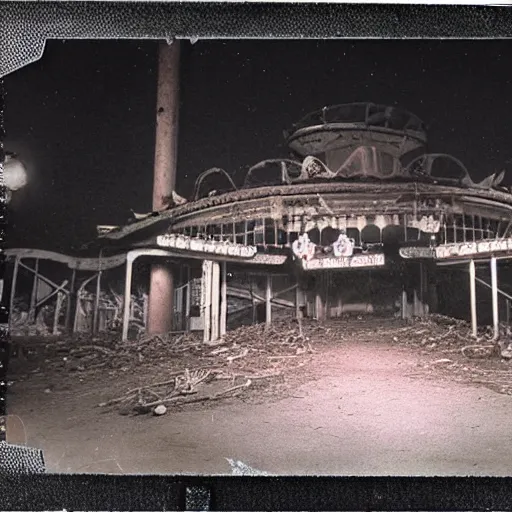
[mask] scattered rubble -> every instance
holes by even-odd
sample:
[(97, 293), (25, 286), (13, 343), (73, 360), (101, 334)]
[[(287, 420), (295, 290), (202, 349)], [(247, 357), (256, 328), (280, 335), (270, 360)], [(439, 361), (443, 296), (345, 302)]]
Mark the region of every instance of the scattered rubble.
[(167, 409), (164, 404), (159, 404), (161, 405), (156, 406), (153, 412), (156, 416), (160, 416), (166, 414), (167, 410)]
[[(312, 320), (278, 320), (268, 328), (263, 324), (244, 326), (231, 331), (215, 343), (205, 344), (200, 333), (170, 333), (158, 336), (142, 336), (137, 340), (123, 343), (117, 334), (107, 333), (94, 337), (79, 335), (73, 338), (26, 338), (22, 340), (28, 354), (24, 371), (28, 374), (60, 374), (54, 381), (62, 382), (62, 373), (75, 380), (95, 379), (97, 373), (133, 375), (132, 386), (99, 405), (105, 409), (114, 408), (122, 414), (166, 414), (170, 407), (212, 401), (239, 396), (266, 396), (278, 394), (289, 385), (288, 380), (301, 372), (316, 352), (332, 349), (343, 344), (364, 342), (383, 343), (415, 349), (423, 361), (416, 375), (437, 377), (444, 374), (456, 380), (481, 384), (501, 393), (512, 394), (512, 347), (508, 342), (494, 343), (490, 329), (482, 329), (476, 339), (472, 337), (470, 326), (464, 321), (433, 315), (426, 320), (416, 320), (405, 323), (396, 319), (353, 317), (342, 318), (322, 324)], [(509, 333), (504, 329), (502, 339), (508, 340)]]
[[(55, 317), (56, 303), (50, 302), (40, 307), (31, 309), (26, 300), (17, 297), (13, 306), (10, 333), (15, 336), (38, 336), (63, 335), (65, 330), (64, 325), (66, 321), (67, 297), (64, 295), (58, 309), (57, 320)], [(98, 327), (100, 331), (113, 333), (121, 332), (123, 309), (124, 305), (123, 296), (110, 288), (110, 291), (101, 291), (98, 301)], [(96, 299), (94, 293), (84, 289), (78, 292), (77, 310), (73, 313), (76, 331), (85, 333), (90, 332), (94, 306)], [(130, 306), (130, 328), (134, 331), (140, 333), (144, 331), (147, 313), (148, 296), (142, 289), (138, 289), (131, 297)]]

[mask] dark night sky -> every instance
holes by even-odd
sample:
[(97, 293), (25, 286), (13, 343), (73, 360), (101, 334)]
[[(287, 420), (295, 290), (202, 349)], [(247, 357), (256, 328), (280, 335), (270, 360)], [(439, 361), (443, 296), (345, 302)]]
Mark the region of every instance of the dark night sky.
[[(512, 94), (511, 41), (225, 41), (198, 42), (194, 45), (184, 42), (181, 75), (182, 84), (177, 192), (189, 196), (197, 174), (215, 165), (240, 176), (242, 170), (262, 159), (288, 155), (283, 143), (282, 131), (305, 114), (324, 105), (357, 101), (395, 104), (414, 112), (430, 126), (430, 151), (451, 153), (462, 160), (476, 179), (506, 168), (512, 177), (512, 128), (509, 99)], [(149, 211), (151, 205), (157, 46), (155, 42), (120, 42), (49, 41), (42, 60), (5, 77), (7, 149), (17, 151), (27, 160), (32, 182), (13, 199), (8, 245), (51, 249), (71, 252), (95, 236), (95, 225), (124, 223), (129, 216), (130, 207), (139, 212)]]

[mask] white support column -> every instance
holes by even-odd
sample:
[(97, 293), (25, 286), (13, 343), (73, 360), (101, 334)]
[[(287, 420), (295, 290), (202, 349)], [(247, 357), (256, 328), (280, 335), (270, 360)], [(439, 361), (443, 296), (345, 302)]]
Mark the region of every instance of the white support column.
[(227, 311), (228, 307), (227, 298), (227, 263), (222, 261), (221, 268), (221, 300), (220, 323), (220, 336), (222, 337), (226, 334), (227, 328)]
[(470, 303), (471, 321), (472, 335), (477, 338), (477, 326), (478, 328), (477, 319), (477, 313), (476, 290), (476, 273), (475, 264), (474, 260), (471, 260), (469, 266), (470, 292)]
[(430, 268), (428, 264), (422, 264), (423, 269), (422, 275), (423, 297), (422, 299), (423, 303), (423, 314), (426, 318), (430, 313), (430, 306), (431, 308), (429, 291), (430, 287), (429, 285), (430, 279)]
[(419, 299), (419, 317), (425, 317), (427, 313), (426, 300), (426, 272), (424, 263), (420, 261), (419, 266), (419, 276), (420, 280)]
[(300, 308), (301, 304), (300, 303), (300, 288), (298, 280), (296, 285), (295, 292), (295, 307), (296, 319), (300, 319), (302, 316)]
[(73, 268), (71, 278), (68, 297), (67, 296), (66, 312), (65, 327), (66, 331), (69, 331), (71, 327), (71, 317), (73, 309), (73, 304), (75, 300), (75, 296), (76, 290), (75, 292), (76, 282), (76, 268)]
[(498, 298), (498, 290), (497, 267), (497, 261), (495, 257), (491, 257), (491, 276), (492, 298), (493, 322), (493, 339), (496, 340), (499, 338), (499, 321)]
[(64, 293), (59, 291), (57, 294), (55, 310), (54, 311), (54, 315), (52, 333), (54, 335), (58, 335), (59, 331), (58, 329), (59, 325), (60, 313), (64, 299), (65, 296)]
[(220, 298), (220, 266), (219, 262), (212, 262), (212, 284), (211, 291), (212, 289), (211, 300), (211, 341), (215, 341), (219, 338)]
[(206, 259), (203, 263), (202, 281), (201, 285), (202, 289), (202, 303), (203, 329), (203, 341), (206, 342), (210, 341), (211, 337), (211, 309), (212, 287), (212, 261)]
[(93, 334), (97, 334), (99, 327), (99, 305), (101, 290), (101, 283), (102, 271), (100, 270), (97, 275), (96, 284), (96, 289), (94, 305), (92, 330)]
[(341, 290), (338, 290), (337, 307), (337, 317), (341, 317), (343, 314), (343, 304), (341, 294)]
[(19, 260), (17, 256), (14, 263), (13, 276), (12, 278), (11, 289), (9, 307), (8, 326), (10, 331), (12, 324), (13, 313), (16, 290), (17, 279), (19, 268)]
[(272, 310), (272, 306), (271, 302), (272, 296), (272, 276), (269, 274), (267, 274), (266, 285), (266, 293), (265, 297), (266, 309), (265, 322), (267, 328), (270, 327), (272, 319), (271, 320)]
[(420, 301), (418, 295), (418, 291), (415, 286), (413, 293), (413, 316), (416, 317), (422, 316), (420, 314)]
[(125, 286), (124, 297), (123, 316), (122, 337), (122, 341), (127, 341), (128, 337), (129, 322), (130, 316), (131, 289), (132, 279), (133, 260), (133, 255), (128, 252), (126, 263)]
[(191, 271), (190, 266), (187, 266), (187, 281), (186, 294), (185, 317), (185, 323), (186, 323), (185, 327), (187, 331), (190, 331), (190, 319), (191, 297)]
[(316, 289), (315, 294), (315, 317), (317, 321), (321, 321), (322, 311), (322, 299), (320, 293), (318, 289)]
[(408, 301), (407, 292), (405, 288), (405, 286), (402, 290), (401, 295), (401, 315), (403, 320), (407, 319), (408, 317)]

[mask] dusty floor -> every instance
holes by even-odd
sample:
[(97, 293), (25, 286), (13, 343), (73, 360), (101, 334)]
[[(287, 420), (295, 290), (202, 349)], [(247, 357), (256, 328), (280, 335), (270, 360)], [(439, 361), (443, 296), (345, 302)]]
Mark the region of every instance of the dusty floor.
[[(397, 343), (397, 338), (379, 334), (379, 325), (365, 342), (345, 337), (341, 342), (318, 346), (313, 354), (304, 356), (302, 366), (285, 372), (281, 382), (282, 392), (259, 400), (257, 391), (219, 402), (176, 408), (159, 418), (152, 415), (122, 416), (112, 409), (96, 407), (98, 403), (118, 395), (136, 377), (121, 372), (112, 377), (106, 370), (86, 375), (74, 374), (59, 382), (42, 370), (23, 380), (16, 378), (21, 368), (15, 368), (11, 392), (8, 397), (8, 435), (11, 441), (42, 448), (50, 472), (177, 473), (230, 474), (232, 469), (226, 458), (242, 462), (256, 469), (275, 474), (400, 475), (510, 475), (512, 455), (512, 396), (494, 391), (482, 381), (465, 382), (464, 375), (486, 372), (510, 372), (512, 364), (498, 359), (474, 363), (461, 358), (459, 349), (440, 351), (420, 345)], [(152, 375), (157, 381), (166, 375)]]

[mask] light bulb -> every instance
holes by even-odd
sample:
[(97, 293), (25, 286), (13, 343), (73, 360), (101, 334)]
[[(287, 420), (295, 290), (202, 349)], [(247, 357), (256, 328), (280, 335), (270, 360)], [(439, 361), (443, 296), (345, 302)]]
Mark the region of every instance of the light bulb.
[(9, 191), (15, 191), (24, 187), (28, 182), (28, 178), (26, 169), (22, 162), (14, 156), (7, 154), (3, 166), (3, 184)]

